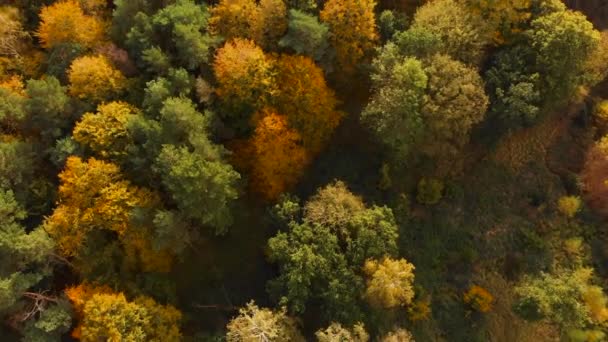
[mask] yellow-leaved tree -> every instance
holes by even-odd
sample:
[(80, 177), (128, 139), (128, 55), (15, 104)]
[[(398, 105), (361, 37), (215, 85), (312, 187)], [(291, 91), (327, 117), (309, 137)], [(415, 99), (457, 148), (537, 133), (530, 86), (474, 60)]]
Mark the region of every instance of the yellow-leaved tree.
[(123, 158), (126, 154), (126, 147), (132, 144), (132, 138), (127, 129), (127, 125), (130, 119), (139, 113), (138, 109), (127, 103), (118, 101), (99, 105), (97, 109), (97, 113), (85, 113), (74, 128), (73, 133), (74, 139), (81, 144), (88, 147), (101, 157), (106, 158)]
[(264, 48), (268, 48), (277, 43), (279, 39), (283, 36), (287, 28), (287, 9), (283, 0), (260, 0), (258, 4), (253, 0), (220, 0), (218, 4), (211, 9), (212, 16), (210, 22), (213, 31), (228, 40), (236, 38), (246, 38), (251, 39)]
[(395, 260), (387, 257), (382, 260), (375, 260), (371, 259), (366, 261), (364, 267), (364, 272), (367, 276), (367, 288), (365, 293), (365, 297), (372, 306), (386, 309), (406, 306), (410, 304), (414, 296), (413, 282), (414, 280), (414, 266), (404, 259)]
[(363, 61), (372, 52), (375, 43), (379, 37), (377, 32), (374, 11), (376, 3), (374, 0), (328, 0), (325, 4), (323, 9), (320, 13), (320, 17), (322, 21), (328, 24), (331, 33), (330, 38), (330, 42), (336, 51), (337, 65), (339, 73), (348, 76), (353, 74), (357, 65)]
[(249, 106), (255, 109), (261, 109), (268, 101), (268, 96), (274, 93), (277, 85), (274, 81), (272, 75), (272, 62), (256, 44), (250, 40), (237, 38), (228, 42), (221, 48), (217, 52), (214, 59), (213, 70), (219, 86), (217, 90), (218, 95), (226, 102), (238, 107), (241, 106)]
[(70, 85), (69, 90), (70, 95), (79, 98), (99, 102), (110, 99), (119, 95), (125, 90), (127, 83), (125, 76), (110, 63), (107, 58), (101, 55), (95, 56), (86, 56), (80, 57), (74, 60), (71, 65), (68, 72), (68, 77)]
[(43, 47), (49, 49), (59, 44), (66, 43), (76, 43), (90, 48), (103, 39), (103, 25), (96, 17), (87, 15), (83, 11), (78, 1), (74, 0), (63, 0), (42, 8), (40, 15), (40, 25), (37, 34)]
[(59, 189), (57, 206), (50, 217), (45, 221), (45, 230), (54, 239), (61, 254), (67, 257), (77, 257), (87, 240), (88, 234), (95, 230), (104, 230), (111, 231), (116, 233), (130, 255), (147, 270), (168, 271), (171, 261), (171, 255), (165, 251), (154, 251), (151, 247), (150, 239), (142, 227), (134, 227), (131, 221), (131, 215), (136, 208), (154, 208), (159, 206), (160, 201), (157, 195), (149, 190), (135, 186), (125, 179), (116, 165), (111, 163), (91, 158), (85, 162), (78, 157), (71, 156), (67, 159), (65, 169), (58, 175), (61, 182)]
[(121, 293), (116, 293), (106, 286), (97, 287), (85, 284), (80, 285), (66, 289), (65, 293), (73, 305), (79, 323), (72, 333), (72, 337), (85, 341), (97, 341), (101, 340), (117, 342), (122, 341), (181, 341), (181, 336), (179, 325), (182, 315), (180, 311), (169, 305), (160, 305), (149, 297), (141, 296), (130, 301)]

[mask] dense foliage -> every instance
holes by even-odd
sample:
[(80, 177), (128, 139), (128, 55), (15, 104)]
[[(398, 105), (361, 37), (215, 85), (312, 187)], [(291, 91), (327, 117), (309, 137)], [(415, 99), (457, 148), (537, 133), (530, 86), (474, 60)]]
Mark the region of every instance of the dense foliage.
[(599, 342), (608, 339), (607, 259), (608, 169), (608, 22), (602, 1), (539, 0), (13, 0), (0, 3), (0, 341), (312, 341)]

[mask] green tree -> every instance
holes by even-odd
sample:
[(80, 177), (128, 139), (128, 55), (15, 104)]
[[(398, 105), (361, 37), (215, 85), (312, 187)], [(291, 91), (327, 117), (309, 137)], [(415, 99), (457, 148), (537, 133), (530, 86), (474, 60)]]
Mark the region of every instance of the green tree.
[(436, 55), (429, 60), (425, 70), (428, 77), (428, 96), (422, 108), (422, 113), (426, 127), (426, 142), (421, 147), (427, 154), (437, 156), (448, 156), (460, 150), (468, 141), (470, 132), (474, 125), (482, 121), (485, 115), (488, 104), (488, 98), (485, 93), (483, 81), (475, 69), (467, 66), (444, 55)]
[(515, 312), (527, 320), (533, 320), (546, 319), (562, 328), (566, 332), (572, 329), (586, 329), (591, 326), (603, 323), (607, 318), (605, 294), (604, 296), (599, 288), (599, 296), (589, 296), (598, 288), (591, 284), (593, 270), (588, 268), (581, 268), (573, 270), (564, 270), (555, 274), (543, 273), (538, 276), (524, 278), (515, 289), (518, 299), (514, 307)]
[(491, 103), (489, 110), (489, 115), (500, 119), (507, 126), (514, 127), (533, 124), (541, 114), (540, 74), (533, 69), (533, 58), (528, 47), (516, 45), (500, 52), (494, 56), (491, 66), (484, 75)]
[(455, 59), (468, 64), (479, 64), (484, 57), (486, 47), (490, 41), (490, 37), (484, 30), (484, 26), (480, 18), (473, 16), (471, 12), (467, 9), (464, 3), (453, 0), (436, 0), (428, 2), (417, 10), (413, 19), (412, 29), (416, 30), (422, 28), (427, 30), (439, 36), (442, 42), (442, 53), (448, 54)]
[(329, 34), (329, 29), (326, 23), (320, 23), (317, 17), (292, 8), (289, 12), (289, 18), (287, 34), (278, 42), (281, 47), (288, 47), (294, 50), (297, 54), (301, 54), (309, 57), (317, 62), (326, 61), (330, 56), (329, 44), (328, 40)]
[(300, 342), (305, 340), (298, 330), (295, 320), (287, 315), (285, 309), (278, 311), (274, 311), (264, 308), (259, 308), (252, 300), (243, 308), (239, 309), (239, 315), (230, 321), (227, 326), (226, 340), (229, 342), (243, 342), (266, 341), (270, 342), (289, 341)]
[(586, 76), (584, 72), (586, 63), (599, 44), (600, 34), (586, 18), (582, 13), (567, 10), (563, 10), (544, 15), (532, 21), (530, 29), (527, 33), (536, 58), (536, 64), (542, 77), (542, 96), (545, 101), (558, 101), (570, 98), (578, 86), (582, 85)]
[(424, 131), (424, 124), (422, 116), (422, 107), (424, 103), (428, 79), (421, 62), (414, 58), (403, 58), (398, 55), (391, 55), (391, 51), (396, 49), (395, 45), (388, 43), (383, 49), (380, 55), (374, 62), (374, 72), (372, 76), (374, 94), (361, 114), (361, 119), (371, 130), (378, 139), (387, 145), (401, 156), (406, 156), (419, 140)]
[(186, 146), (178, 147), (171, 145), (165, 145), (158, 156), (156, 164), (164, 185), (181, 211), (188, 217), (194, 219), (201, 225), (215, 227), (217, 233), (225, 232), (227, 227), (232, 223), (230, 204), (239, 196), (235, 185), (241, 176), (228, 164), (220, 160), (209, 159), (199, 153), (191, 153)]
[(385, 207), (374, 207), (363, 209), (356, 205), (349, 219), (345, 222), (339, 221), (326, 223), (323, 217), (320, 222), (313, 213), (325, 212), (332, 213), (331, 217), (338, 217), (337, 213), (342, 210), (339, 203), (352, 203), (357, 200), (346, 194), (339, 183), (324, 190), (320, 190), (311, 202), (327, 203), (327, 208), (321, 210), (318, 204), (310, 205), (305, 211), (306, 218), (302, 224), (292, 219), (298, 218), (299, 207), (292, 201), (287, 200), (276, 209), (282, 216), (291, 219), (285, 231), (281, 231), (268, 242), (270, 260), (279, 266), (280, 274), (278, 278), (271, 281), (269, 285), (270, 292), (275, 296), (294, 313), (303, 313), (310, 301), (317, 300), (323, 303), (323, 312), (326, 317), (348, 323), (353, 323), (361, 317), (360, 299), (365, 291), (361, 271), (364, 261), (370, 258), (379, 258), (396, 253), (397, 228), (391, 210)]
[(26, 104), (26, 109), (28, 113), (27, 130), (40, 135), (44, 142), (53, 142), (60, 137), (64, 135), (65, 131), (69, 126), (72, 121), (70, 109), (70, 100), (66, 93), (66, 88), (62, 86), (56, 78), (52, 77), (47, 77), (41, 80), (28, 80), (26, 88), (26, 93), (28, 98)]
[(399, 52), (405, 56), (411, 56), (419, 58), (426, 58), (445, 50), (443, 41), (438, 33), (421, 26), (419, 27), (411, 27), (407, 30), (396, 33), (393, 38), (394, 43), (399, 48)]

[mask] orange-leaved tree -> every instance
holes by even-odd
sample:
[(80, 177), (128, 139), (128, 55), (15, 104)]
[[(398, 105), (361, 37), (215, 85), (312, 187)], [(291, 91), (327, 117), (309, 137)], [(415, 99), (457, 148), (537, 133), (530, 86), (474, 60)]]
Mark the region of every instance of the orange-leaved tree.
[(82, 9), (79, 2), (75, 0), (66, 0), (57, 2), (51, 5), (43, 7), (40, 13), (40, 25), (37, 33), (43, 48), (49, 49), (59, 44), (66, 43), (76, 43), (90, 48), (103, 39), (103, 24), (96, 18), (85, 14)]
[(309, 154), (302, 145), (300, 133), (288, 127), (288, 119), (284, 116), (277, 114), (273, 109), (266, 109), (255, 115), (261, 118), (257, 122), (254, 135), (236, 151), (237, 164), (243, 165), (237, 159), (249, 159), (248, 163), (251, 168), (251, 185), (254, 191), (260, 194), (269, 200), (275, 199), (281, 194), (297, 183), (309, 161)]
[(327, 85), (322, 71), (310, 58), (302, 56), (282, 55), (276, 59), (276, 83), (282, 85), (273, 98), (273, 105), (279, 113), (287, 115), (289, 125), (301, 134), (304, 146), (310, 153), (315, 154), (319, 152), (341, 120), (344, 114), (336, 109), (338, 101), (333, 90)]

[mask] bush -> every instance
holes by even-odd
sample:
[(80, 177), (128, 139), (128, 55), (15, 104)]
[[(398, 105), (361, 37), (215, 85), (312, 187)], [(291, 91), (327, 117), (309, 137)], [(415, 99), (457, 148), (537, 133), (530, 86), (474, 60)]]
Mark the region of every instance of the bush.
[(463, 298), (464, 302), (471, 306), (474, 310), (484, 313), (489, 311), (492, 309), (492, 305), (494, 301), (494, 297), (485, 289), (477, 285), (473, 285), (464, 295)]
[(595, 125), (602, 135), (608, 131), (608, 100), (602, 100), (595, 104), (593, 111), (593, 120)]
[(581, 199), (577, 196), (564, 196), (559, 199), (558, 204), (558, 208), (560, 212), (564, 215), (569, 218), (573, 218), (580, 209), (581, 205)]
[(444, 187), (444, 185), (442, 181), (432, 178), (423, 178), (418, 182), (417, 193), (417, 200), (420, 204), (427, 205), (433, 205), (437, 203), (441, 200)]

